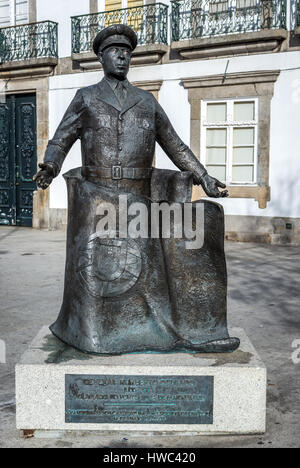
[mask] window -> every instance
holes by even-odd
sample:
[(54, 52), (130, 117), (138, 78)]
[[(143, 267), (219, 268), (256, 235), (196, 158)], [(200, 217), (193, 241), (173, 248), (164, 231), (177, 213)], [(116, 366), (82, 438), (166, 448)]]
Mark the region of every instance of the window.
[[(217, 13), (228, 12), (230, 8), (231, 9), (234, 9), (236, 6), (236, 9), (240, 10), (241, 9), (258, 7), (261, 0), (232, 0), (229, 5), (229, 0), (210, 0), (209, 3), (209, 7), (210, 13)], [(273, 0), (262, 0), (262, 3), (266, 2), (270, 3), (271, 1), (271, 4)]]
[(229, 4), (228, 0), (211, 0), (209, 3), (209, 13), (212, 14), (216, 14), (221, 13), (228, 12)]
[(28, 14), (29, 16), (28, 5), (28, 0), (15, 0), (15, 24), (23, 24), (29, 21)]
[(10, 15), (10, 2), (7, 0), (0, 0), (0, 27), (10, 26), (11, 22)]
[(105, 0), (105, 11), (115, 10), (123, 8), (127, 8), (143, 6), (143, 0)]
[(259, 3), (258, 0), (236, 0), (236, 5), (237, 9), (250, 8), (257, 7), (258, 3)]
[(0, 0), (0, 27), (13, 26), (26, 23), (29, 21), (29, 15), (28, 0)]
[(202, 161), (208, 170), (209, 174), (228, 184), (255, 184), (257, 181), (257, 151), (258, 129), (258, 101), (256, 97), (252, 99), (217, 101), (202, 101), (201, 149)]
[[(134, 10), (135, 11), (125, 13), (115, 14), (108, 15), (105, 22), (105, 27), (114, 24), (123, 23), (126, 18), (126, 24), (132, 27), (135, 31), (139, 30), (143, 19), (142, 11)], [(126, 8), (130, 8), (143, 6), (143, 0), (106, 0), (102, 3), (104, 10), (100, 9), (99, 11), (111, 11), (120, 10)]]

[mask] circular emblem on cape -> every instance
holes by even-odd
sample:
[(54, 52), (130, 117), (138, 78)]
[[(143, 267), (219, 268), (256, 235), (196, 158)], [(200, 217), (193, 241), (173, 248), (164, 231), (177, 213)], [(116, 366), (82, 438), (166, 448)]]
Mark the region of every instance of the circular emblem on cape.
[(142, 260), (140, 251), (137, 243), (134, 239), (102, 238), (94, 234), (89, 239), (86, 249), (80, 251), (77, 273), (78, 273), (82, 284), (89, 293), (94, 297), (114, 297), (122, 294), (126, 292), (136, 284), (140, 275), (142, 267)]

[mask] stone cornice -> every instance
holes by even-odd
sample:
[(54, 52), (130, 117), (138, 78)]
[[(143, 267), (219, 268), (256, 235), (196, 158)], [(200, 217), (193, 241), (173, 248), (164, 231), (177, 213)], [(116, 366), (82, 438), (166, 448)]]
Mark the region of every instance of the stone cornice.
[(28, 77), (33, 76), (47, 76), (52, 73), (54, 68), (58, 62), (58, 58), (36, 58), (32, 59), (17, 61), (5, 62), (0, 65), (0, 78)]
[(162, 80), (159, 80), (155, 81), (146, 81), (132, 82), (132, 85), (143, 89), (149, 91), (159, 91), (161, 87), (163, 81)]
[(178, 52), (181, 57), (185, 59), (201, 59), (213, 58), (221, 56), (228, 56), (245, 55), (270, 52), (277, 52), (285, 50), (288, 46), (287, 41), (289, 32), (283, 29), (271, 30), (266, 29), (259, 31), (245, 33), (227, 34), (213, 37), (199, 38), (184, 40), (171, 43), (171, 50)]
[(193, 77), (181, 78), (181, 82), (185, 89), (196, 88), (213, 87), (220, 86), (241, 85), (276, 82), (280, 74), (280, 70), (264, 70), (266, 71), (245, 72), (222, 74), (197, 77)]

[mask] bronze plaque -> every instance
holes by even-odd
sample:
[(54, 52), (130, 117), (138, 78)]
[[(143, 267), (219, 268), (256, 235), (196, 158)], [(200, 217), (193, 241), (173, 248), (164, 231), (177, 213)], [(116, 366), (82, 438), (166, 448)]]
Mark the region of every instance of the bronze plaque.
[(94, 423), (135, 424), (213, 424), (213, 398), (214, 376), (161, 376), (127, 375), (88, 375), (66, 374), (65, 379), (65, 423)]

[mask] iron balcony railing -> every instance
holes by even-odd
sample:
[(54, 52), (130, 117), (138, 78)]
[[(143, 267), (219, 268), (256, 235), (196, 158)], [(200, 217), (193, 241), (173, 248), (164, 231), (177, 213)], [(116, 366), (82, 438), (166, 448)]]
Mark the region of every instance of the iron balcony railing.
[(295, 24), (296, 22), (296, 27), (300, 27), (300, 0), (296, 0), (295, 5), (295, 13), (296, 19)]
[(243, 33), (268, 29), (277, 29), (281, 28), (286, 29), (286, 20), (287, 4), (286, 0), (176, 0), (171, 2), (172, 7), (171, 16), (171, 36), (173, 41), (238, 33)]
[(2, 63), (11, 61), (24, 60), (35, 58), (50, 57), (56, 58), (58, 56), (57, 35), (58, 24), (51, 21), (42, 21), (44, 22), (33, 23), (3, 28), (0, 29), (0, 60)]
[(98, 32), (108, 26), (120, 23), (129, 25), (137, 33), (139, 45), (143, 45), (159, 43), (167, 44), (168, 36), (168, 6), (161, 3), (147, 5), (102, 12), (93, 14), (77, 16), (72, 17), (72, 52), (77, 53), (88, 52), (92, 50), (92, 44), (95, 37)]

